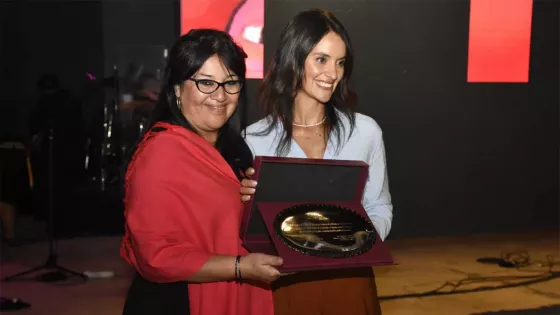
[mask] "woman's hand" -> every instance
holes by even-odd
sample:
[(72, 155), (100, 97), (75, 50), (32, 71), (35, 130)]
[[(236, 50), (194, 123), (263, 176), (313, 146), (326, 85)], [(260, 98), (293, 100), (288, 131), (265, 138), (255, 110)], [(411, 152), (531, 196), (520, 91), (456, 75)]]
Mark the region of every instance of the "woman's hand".
[(281, 273), (275, 268), (282, 265), (283, 261), (280, 257), (257, 253), (252, 253), (240, 258), (239, 268), (242, 278), (250, 280), (254, 280), (267, 283), (271, 283), (280, 277)]
[(245, 172), (246, 178), (241, 181), (241, 187), (240, 189), (241, 199), (244, 203), (250, 200), (251, 196), (255, 193), (255, 189), (257, 185), (257, 181), (251, 180), (251, 176), (254, 175), (255, 171), (253, 168), (248, 168)]

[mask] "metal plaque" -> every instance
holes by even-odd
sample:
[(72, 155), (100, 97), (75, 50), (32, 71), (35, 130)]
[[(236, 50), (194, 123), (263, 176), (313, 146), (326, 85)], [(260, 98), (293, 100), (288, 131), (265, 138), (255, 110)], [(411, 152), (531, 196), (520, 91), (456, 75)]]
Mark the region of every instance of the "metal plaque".
[(274, 223), (275, 232), (286, 245), (295, 250), (309, 255), (332, 258), (344, 258), (357, 256), (371, 249), (375, 243), (376, 233), (371, 221), (359, 214), (347, 208), (324, 204), (306, 204), (283, 209), (276, 217)]

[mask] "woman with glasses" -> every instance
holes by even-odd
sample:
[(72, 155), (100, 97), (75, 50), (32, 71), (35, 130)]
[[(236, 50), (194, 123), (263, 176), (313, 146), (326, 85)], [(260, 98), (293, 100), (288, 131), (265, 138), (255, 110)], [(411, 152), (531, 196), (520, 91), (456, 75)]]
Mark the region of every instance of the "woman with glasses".
[[(260, 104), (268, 116), (247, 128), (247, 141), (255, 156), (283, 156), (301, 158), (359, 160), (369, 164), (369, 175), (362, 201), (364, 207), (381, 238), (385, 238), (390, 231), (392, 219), (392, 206), (389, 192), (382, 132), (377, 123), (370, 117), (354, 112), (356, 97), (349, 83), (353, 68), (353, 52), (348, 34), (343, 26), (330, 12), (323, 10), (309, 10), (299, 14), (290, 21), (281, 36), (280, 42), (258, 93)], [(372, 268), (302, 272), (281, 278), (273, 283), (275, 315), (337, 315), (341, 314), (364, 315), (381, 314)], [(257, 188), (255, 181), (244, 179), (241, 188), (242, 200), (247, 201)]]
[(240, 173), (252, 164), (252, 154), (230, 119), (236, 110), (244, 110), (245, 54), (226, 33), (214, 30), (192, 30), (181, 38), (171, 50), (160, 95), (145, 135), (139, 143), (128, 167), (125, 179), (125, 236), (122, 243), (121, 255), (137, 272), (127, 298), (123, 314), (273, 315), (272, 294), (265, 287), (280, 276), (276, 268), (282, 263), (281, 258), (257, 253), (247, 254), (238, 236), (243, 205), (239, 198)]

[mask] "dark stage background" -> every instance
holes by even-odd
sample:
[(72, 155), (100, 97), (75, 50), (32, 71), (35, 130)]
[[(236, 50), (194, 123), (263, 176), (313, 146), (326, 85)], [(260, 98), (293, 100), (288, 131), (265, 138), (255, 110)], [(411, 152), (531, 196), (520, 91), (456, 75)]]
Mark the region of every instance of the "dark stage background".
[[(270, 59), (282, 28), (296, 12), (313, 7), (320, 7), (334, 11), (349, 30), (356, 53), (354, 83), (359, 95), (359, 111), (373, 117), (382, 127), (386, 144), (390, 185), (394, 203), (394, 220), (391, 238), (451, 235), (553, 228), (559, 226), (559, 130), (560, 8), (556, 1), (535, 0), (531, 49), (530, 84), (466, 84), (469, 7), (469, 0), (268, 0), (266, 4), (264, 41), (266, 62)], [(100, 77), (106, 76), (114, 64), (124, 67), (129, 60), (138, 59), (155, 68), (161, 48), (171, 45), (178, 33), (178, 7), (175, 1), (114, 1), (101, 2), (61, 1), (20, 1), (1, 4), (2, 34), (0, 46), (2, 51), (2, 113), (7, 113), (7, 108), (15, 108), (23, 118), (33, 105), (36, 78), (46, 72), (57, 72), (66, 86), (76, 91), (81, 89), (84, 72), (89, 71)], [(104, 206), (97, 210), (85, 199), (75, 212), (98, 223), (95, 229), (119, 231), (122, 224), (122, 211), (117, 207)], [(256, 106), (252, 100), (251, 121), (261, 118)], [(249, 95), (254, 95), (258, 81), (249, 82)], [(0, 113), (3, 121), (14, 122), (13, 118)], [(83, 118), (88, 120), (87, 107)], [(22, 126), (24, 119), (16, 124)]]

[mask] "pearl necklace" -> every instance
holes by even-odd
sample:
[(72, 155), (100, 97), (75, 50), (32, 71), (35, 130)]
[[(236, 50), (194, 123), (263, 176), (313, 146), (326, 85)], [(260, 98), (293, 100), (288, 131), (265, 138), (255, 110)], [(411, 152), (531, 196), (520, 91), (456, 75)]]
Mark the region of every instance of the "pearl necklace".
[(326, 115), (321, 121), (313, 124), (298, 124), (294, 122), (293, 124), (294, 126), (306, 128), (311, 127), (317, 126), (323, 124), (326, 120)]

